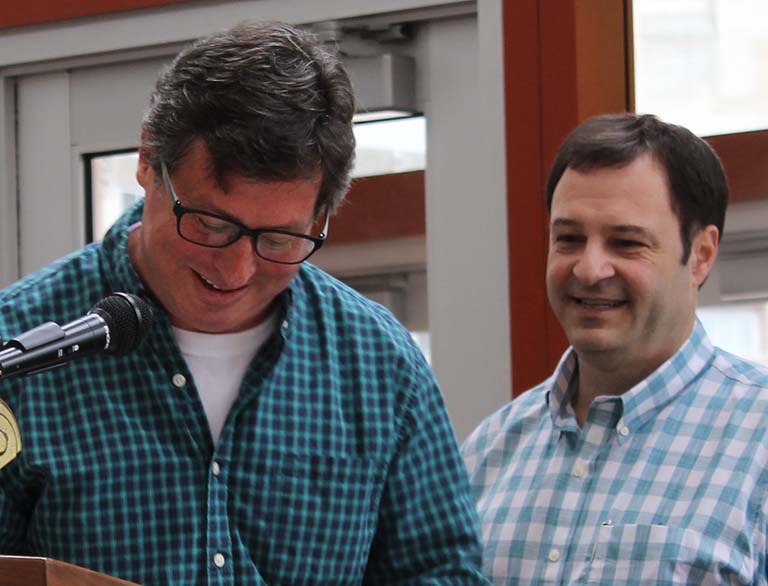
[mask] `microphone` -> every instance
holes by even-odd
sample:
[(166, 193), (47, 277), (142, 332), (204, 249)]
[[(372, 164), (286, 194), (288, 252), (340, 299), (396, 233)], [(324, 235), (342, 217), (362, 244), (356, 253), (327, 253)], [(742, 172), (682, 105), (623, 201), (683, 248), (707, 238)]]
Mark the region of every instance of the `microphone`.
[(84, 316), (62, 326), (52, 322), (46, 322), (4, 343), (0, 348), (0, 379), (22, 375), (32, 374), (60, 366), (69, 361), (79, 357), (100, 353), (123, 355), (135, 350), (147, 336), (152, 322), (152, 313), (148, 304), (135, 295), (118, 292), (103, 298)]

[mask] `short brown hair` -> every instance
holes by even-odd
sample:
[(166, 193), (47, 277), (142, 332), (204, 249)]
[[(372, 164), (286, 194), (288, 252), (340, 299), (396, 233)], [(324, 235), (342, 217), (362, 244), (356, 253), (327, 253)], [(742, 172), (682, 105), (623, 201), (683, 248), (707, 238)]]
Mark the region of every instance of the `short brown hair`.
[(200, 39), (179, 54), (158, 79), (142, 124), (148, 160), (159, 176), (161, 159), (172, 170), (182, 160), (191, 144), (200, 138), (211, 156), (212, 175), (223, 187), (225, 173), (232, 172), (256, 180), (284, 180), (307, 179), (320, 174), (322, 178), (316, 212), (326, 208), (331, 212), (339, 205), (348, 189), (355, 145), (351, 122), (354, 111), (354, 97), (349, 78), (338, 58), (322, 47), (310, 33), (283, 23), (253, 22), (239, 25), (229, 30)]

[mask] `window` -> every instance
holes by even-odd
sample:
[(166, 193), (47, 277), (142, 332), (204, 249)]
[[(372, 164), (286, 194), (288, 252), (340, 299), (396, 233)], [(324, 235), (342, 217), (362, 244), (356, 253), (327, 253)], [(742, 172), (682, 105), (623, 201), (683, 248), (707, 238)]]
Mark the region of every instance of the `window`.
[(86, 197), (89, 221), (86, 225), (89, 232), (86, 236), (88, 242), (101, 240), (109, 228), (120, 215), (134, 203), (143, 197), (143, 189), (136, 180), (138, 155), (135, 150), (86, 156), (86, 190), (90, 192)]
[(361, 177), (420, 170), (426, 169), (426, 121), (422, 115), (400, 119), (356, 124), (354, 130), (357, 143), (356, 160), (352, 176)]
[(697, 313), (712, 342), (723, 349), (744, 358), (768, 366), (768, 301), (759, 301), (722, 303), (715, 305), (703, 306), (698, 309)]
[(667, 121), (683, 125), (700, 135), (705, 136), (768, 128), (768, 27), (768, 3), (763, 0), (633, 0), (633, 21), (636, 111), (654, 113)]

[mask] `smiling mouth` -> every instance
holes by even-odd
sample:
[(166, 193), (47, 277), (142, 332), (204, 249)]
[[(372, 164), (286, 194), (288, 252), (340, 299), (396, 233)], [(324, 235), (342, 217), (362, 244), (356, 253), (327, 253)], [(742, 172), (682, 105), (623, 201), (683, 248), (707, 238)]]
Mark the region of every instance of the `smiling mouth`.
[(619, 307), (627, 303), (623, 300), (588, 299), (573, 297), (571, 298), (580, 306), (591, 309), (611, 309)]
[(206, 285), (210, 288), (217, 291), (222, 291), (222, 289), (201, 275), (198, 275), (205, 285)]
[(208, 279), (195, 271), (194, 271), (200, 280), (208, 289), (221, 293), (231, 293), (237, 291), (245, 287), (239, 287), (232, 289), (225, 289), (218, 286)]

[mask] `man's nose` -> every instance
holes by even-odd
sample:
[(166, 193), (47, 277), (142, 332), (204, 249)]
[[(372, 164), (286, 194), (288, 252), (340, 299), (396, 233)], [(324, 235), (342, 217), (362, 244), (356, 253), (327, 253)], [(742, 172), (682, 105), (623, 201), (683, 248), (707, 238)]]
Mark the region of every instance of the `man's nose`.
[(216, 262), (217, 268), (222, 278), (226, 281), (224, 284), (227, 288), (235, 288), (240, 287), (249, 282), (258, 269), (261, 259), (256, 255), (251, 238), (247, 236), (243, 236), (231, 245), (219, 250), (219, 254)]
[(593, 285), (603, 280), (613, 277), (615, 272), (611, 256), (601, 245), (597, 244), (588, 243), (577, 260), (573, 268), (573, 273), (579, 281), (586, 285)]

